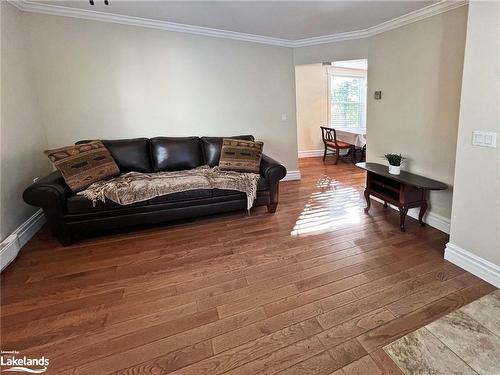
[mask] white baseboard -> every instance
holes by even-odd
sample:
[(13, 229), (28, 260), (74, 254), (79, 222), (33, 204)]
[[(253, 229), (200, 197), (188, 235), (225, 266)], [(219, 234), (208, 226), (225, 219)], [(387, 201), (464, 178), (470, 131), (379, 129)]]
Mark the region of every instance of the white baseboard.
[(322, 149), (318, 150), (312, 150), (298, 151), (298, 156), (299, 158), (316, 157), (322, 157), (324, 153), (324, 150)]
[[(444, 217), (440, 215), (436, 214), (429, 210), (424, 217), (424, 222), (430, 226), (439, 230), (445, 233), (450, 234), (450, 227), (451, 223), (450, 219)], [(418, 220), (419, 208), (413, 208), (409, 210), (407, 215), (413, 218)], [(383, 203), (383, 200), (379, 199), (378, 197), (370, 196), (370, 198), (376, 201)], [(399, 210), (397, 207), (391, 204), (387, 205), (393, 209)]]
[(16, 257), (21, 249), (40, 229), (46, 221), (42, 210), (39, 210), (19, 227), (0, 244), (0, 272), (4, 270)]
[(282, 181), (300, 180), (301, 178), (301, 174), (299, 170), (294, 170), (296, 171), (287, 171), (287, 173), (285, 177), (284, 177)]
[[(322, 150), (314, 150), (298, 151), (298, 158), (320, 157), (322, 157), (324, 156), (324, 149), (320, 149)], [(345, 155), (342, 153), (345, 151), (341, 151), (341, 155)], [(327, 154), (330, 155), (331, 155), (331, 153)]]
[[(450, 234), (451, 221), (450, 219), (437, 214), (431, 211), (429, 211), (424, 218), (424, 222), (433, 227), (447, 234)], [(417, 213), (411, 212), (410, 216), (418, 220), (418, 210)]]
[(446, 243), (444, 258), (450, 262), (469, 272), (491, 284), (500, 289), (500, 266), (481, 258), (474, 254), (451, 243)]

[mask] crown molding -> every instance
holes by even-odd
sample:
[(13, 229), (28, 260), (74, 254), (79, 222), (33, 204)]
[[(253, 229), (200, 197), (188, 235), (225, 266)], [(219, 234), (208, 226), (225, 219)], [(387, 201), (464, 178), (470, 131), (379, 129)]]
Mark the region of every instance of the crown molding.
[(468, 0), (458, 0), (448, 1), (444, 0), (439, 2), (390, 20), (366, 29), (317, 37), (302, 39), (294, 41), (294, 47), (303, 47), (321, 44), (344, 41), (356, 39), (360, 39), (370, 37), (422, 20), (460, 7), (468, 4)]
[(148, 28), (213, 37), (244, 41), (291, 48), (303, 47), (335, 42), (366, 38), (416, 22), (457, 8), (467, 4), (469, 0), (444, 0), (396, 18), (366, 29), (296, 40), (291, 40), (223, 30), (156, 20), (130, 16), (113, 14), (89, 10), (73, 8), (50, 4), (38, 3), (26, 0), (9, 0), (7, 1), (22, 11), (99, 21)]
[(265, 44), (286, 47), (293, 47), (293, 41), (277, 38), (216, 29), (156, 20), (124, 15), (113, 14), (96, 11), (73, 8), (50, 4), (40, 3), (36, 3), (25, 0), (10, 0), (7, 1), (22, 11), (45, 14), (106, 22), (141, 27), (157, 29), (175, 32), (186, 33), (204, 36), (221, 38)]

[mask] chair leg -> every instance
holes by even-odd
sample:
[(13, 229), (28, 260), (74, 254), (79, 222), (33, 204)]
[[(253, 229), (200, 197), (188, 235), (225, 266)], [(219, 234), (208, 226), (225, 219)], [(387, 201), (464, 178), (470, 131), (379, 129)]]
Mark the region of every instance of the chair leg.
[(326, 144), (324, 148), (323, 163), (325, 161), (327, 153), (327, 149)]
[(339, 153), (340, 149), (338, 148), (334, 149), (336, 150), (335, 161), (334, 160), (334, 165), (337, 165), (339, 157)]

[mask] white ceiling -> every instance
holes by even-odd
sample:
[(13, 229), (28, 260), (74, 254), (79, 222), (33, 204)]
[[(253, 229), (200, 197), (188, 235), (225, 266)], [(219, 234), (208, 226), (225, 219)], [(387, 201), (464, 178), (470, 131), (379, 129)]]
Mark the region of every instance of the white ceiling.
[(35, 1), (46, 4), (143, 18), (222, 30), (290, 40), (297, 40), (366, 29), (436, 3), (439, 1), (328, 1), (190, 1), (110, 0), (108, 6), (104, 5), (104, 0), (94, 0), (95, 5), (91, 6), (88, 0), (50, 1)]

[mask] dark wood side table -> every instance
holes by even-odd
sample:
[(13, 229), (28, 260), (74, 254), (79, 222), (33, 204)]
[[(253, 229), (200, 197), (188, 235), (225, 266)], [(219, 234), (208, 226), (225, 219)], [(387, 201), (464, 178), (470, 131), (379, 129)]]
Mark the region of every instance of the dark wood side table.
[(423, 217), (428, 207), (427, 200), (427, 190), (447, 190), (447, 185), (441, 182), (404, 171), (399, 175), (393, 175), (388, 172), (388, 166), (375, 163), (367, 163), (363, 162), (355, 164), (356, 166), (367, 171), (366, 184), (364, 194), (367, 204), (365, 211), (367, 214), (371, 206), (370, 195), (374, 196), (384, 201), (384, 208), (390, 203), (398, 207), (400, 212), (400, 230), (405, 232), (405, 221), (408, 210), (415, 207), (420, 207), (419, 220), (420, 224), (424, 227)]

